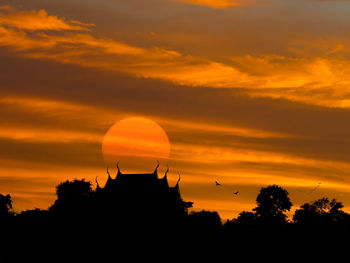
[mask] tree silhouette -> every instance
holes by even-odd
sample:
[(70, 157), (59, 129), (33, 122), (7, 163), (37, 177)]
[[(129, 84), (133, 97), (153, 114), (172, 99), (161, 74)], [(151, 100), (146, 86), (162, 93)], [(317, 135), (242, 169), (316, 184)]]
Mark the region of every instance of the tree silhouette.
[[(223, 226), (218, 212), (204, 210), (187, 213), (193, 203), (184, 201), (176, 195), (155, 195), (151, 188), (141, 188), (142, 192), (131, 192), (129, 187), (125, 189), (121, 187), (112, 192), (93, 191), (89, 181), (76, 180), (63, 182), (56, 186), (57, 199), (48, 210), (32, 209), (16, 214), (12, 211), (11, 195), (0, 195), (0, 218), (5, 234), (2, 239), (6, 249), (14, 243), (17, 249), (19, 240), (23, 241), (23, 247), (27, 246), (33, 238), (41, 239), (42, 244), (56, 244), (54, 250), (65, 259), (71, 255), (71, 251), (61, 249), (62, 244), (69, 244), (72, 248), (79, 244), (87, 249), (88, 253), (78, 249), (73, 251), (80, 262), (89, 261), (91, 256), (90, 252), (97, 248), (103, 250), (106, 261), (116, 257), (123, 249), (119, 243), (132, 244), (133, 251), (139, 251), (135, 241), (140, 243), (143, 250), (146, 246), (148, 251), (154, 251), (154, 243), (149, 241), (149, 237), (159, 241), (165, 247), (173, 247), (179, 239), (189, 245), (198, 244), (215, 252), (226, 248), (228, 252), (235, 248), (235, 253), (239, 253), (245, 248), (262, 251), (273, 248), (274, 251), (290, 253), (291, 246), (307, 247), (311, 244), (325, 245), (328, 240), (339, 240), (350, 233), (350, 215), (342, 211), (343, 204), (334, 199), (322, 198), (303, 205), (295, 213), (292, 222), (286, 220), (286, 212), (290, 210), (292, 205), (287, 191), (278, 185), (272, 185), (260, 189), (256, 199), (257, 206), (250, 212), (242, 211), (236, 219), (228, 220)], [(7, 221), (1, 221), (6, 217), (11, 219)], [(117, 237), (110, 243), (111, 237)], [(112, 244), (109, 250), (105, 248)], [(28, 259), (26, 254), (24, 259)]]
[(255, 215), (257, 219), (260, 223), (267, 224), (275, 224), (277, 225), (282, 223), (286, 223), (286, 219), (287, 217), (285, 213), (291, 209), (292, 205), (290, 200), (288, 191), (277, 185), (272, 185), (261, 189), (256, 199), (257, 207), (252, 210), (255, 211)]
[(224, 228), (226, 235), (235, 235), (239, 234), (240, 236), (241, 237), (248, 234), (248, 233), (252, 233), (255, 229), (257, 220), (256, 217), (255, 213), (251, 212), (244, 211), (239, 214), (237, 218), (231, 220), (227, 220), (224, 225)]
[(221, 219), (219, 215), (216, 211), (209, 211), (203, 210), (201, 211), (195, 211), (191, 212), (188, 216), (188, 226), (191, 232), (195, 232), (196, 234), (207, 235), (211, 235), (217, 233), (221, 230), (222, 226)]
[(322, 224), (328, 225), (334, 223), (342, 221), (346, 215), (346, 213), (342, 211), (343, 205), (341, 202), (336, 201), (336, 199), (332, 199), (331, 201), (327, 198), (321, 198), (311, 203), (306, 203), (302, 205), (300, 209), (296, 210), (293, 218), (293, 222), (299, 224), (309, 225)]
[(7, 219), (12, 216), (13, 216), (13, 212), (11, 196), (9, 194), (5, 195), (0, 194), (0, 220), (3, 219)]
[(91, 186), (91, 182), (85, 181), (85, 179), (79, 180), (75, 179), (75, 180), (71, 182), (67, 180), (68, 181), (59, 184), (56, 188), (56, 192), (58, 200), (64, 200), (72, 201), (81, 200), (85, 199), (90, 196), (93, 191), (92, 190)]
[(256, 215), (252, 212), (248, 212), (244, 211), (240, 213), (236, 220), (236, 223), (239, 225), (244, 227), (245, 226), (250, 227), (254, 225), (256, 221)]
[(19, 213), (17, 216), (19, 218), (27, 220), (39, 220), (48, 216), (48, 211), (46, 210), (42, 210), (38, 208), (34, 208), (36, 209), (28, 209)]
[(91, 207), (89, 207), (89, 203), (94, 193), (91, 187), (91, 182), (85, 181), (85, 179), (79, 180), (75, 179), (74, 181), (68, 181), (68, 180), (64, 182), (59, 184), (56, 188), (57, 199), (53, 205), (49, 209), (50, 213), (56, 215), (73, 216), (82, 216), (86, 214)]

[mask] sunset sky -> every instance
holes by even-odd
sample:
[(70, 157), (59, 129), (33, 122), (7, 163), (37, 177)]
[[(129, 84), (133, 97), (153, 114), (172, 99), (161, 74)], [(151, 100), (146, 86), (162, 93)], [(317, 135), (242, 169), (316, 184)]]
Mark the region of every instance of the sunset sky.
[[(278, 184), (289, 191), (294, 210), (304, 203), (323, 197), (335, 198), (343, 203), (346, 211), (350, 211), (350, 2), (343, 0), (70, 0), (0, 0), (0, 194), (11, 194), (15, 211), (37, 208), (47, 209), (55, 201), (55, 186), (62, 181), (83, 178), (90, 180), (95, 188), (95, 177), (102, 186), (107, 179), (106, 168), (102, 153), (102, 142), (107, 131), (117, 122), (130, 117), (146, 118), (155, 122), (165, 131), (170, 143), (170, 158), (160, 160), (159, 176), (169, 167), (168, 181), (173, 186), (181, 173), (180, 189), (184, 201), (194, 201), (194, 209), (217, 210), (222, 218), (234, 218), (242, 211), (252, 210), (260, 188), (272, 184)], [(157, 162), (132, 166), (120, 162), (120, 168), (125, 172), (152, 172)], [(111, 176), (116, 174), (116, 166), (110, 168)], [(222, 187), (215, 186), (215, 181), (221, 182)]]

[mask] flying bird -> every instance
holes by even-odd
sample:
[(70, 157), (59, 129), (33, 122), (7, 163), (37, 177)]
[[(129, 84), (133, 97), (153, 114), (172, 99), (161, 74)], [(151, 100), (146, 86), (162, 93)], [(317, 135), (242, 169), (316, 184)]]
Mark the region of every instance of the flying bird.
[(215, 182), (216, 186), (221, 186), (221, 184), (216, 181)]
[(237, 191), (232, 194), (237, 195), (238, 195), (239, 191)]
[(320, 182), (319, 182), (316, 187), (315, 187), (308, 193), (311, 194), (312, 193), (320, 187), (322, 183)]

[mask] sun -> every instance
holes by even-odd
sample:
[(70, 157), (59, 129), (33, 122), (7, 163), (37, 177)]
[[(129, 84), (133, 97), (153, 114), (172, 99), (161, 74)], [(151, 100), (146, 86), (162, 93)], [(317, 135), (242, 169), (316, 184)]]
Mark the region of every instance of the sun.
[(154, 166), (157, 161), (168, 160), (170, 153), (170, 143), (167, 134), (160, 125), (150, 119), (138, 117), (133, 117), (120, 120), (110, 127), (104, 137), (102, 144), (102, 152), (104, 160), (109, 167), (119, 161), (123, 167), (134, 168), (149, 167), (150, 165)]

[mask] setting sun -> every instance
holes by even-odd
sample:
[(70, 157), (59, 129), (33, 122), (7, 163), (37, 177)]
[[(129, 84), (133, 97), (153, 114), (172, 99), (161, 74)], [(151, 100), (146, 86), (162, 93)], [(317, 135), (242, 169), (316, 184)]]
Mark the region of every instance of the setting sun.
[(133, 164), (147, 161), (145, 162), (154, 165), (156, 160), (165, 160), (169, 158), (170, 150), (170, 145), (168, 137), (164, 130), (155, 122), (146, 118), (135, 117), (131, 118), (127, 118), (117, 122), (110, 128), (104, 137), (102, 145), (102, 151), (104, 159), (107, 165), (115, 164), (118, 161), (122, 161), (125, 163), (129, 163), (131, 159)]

